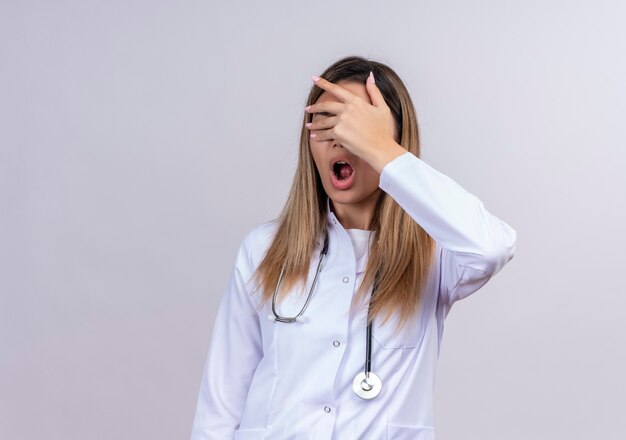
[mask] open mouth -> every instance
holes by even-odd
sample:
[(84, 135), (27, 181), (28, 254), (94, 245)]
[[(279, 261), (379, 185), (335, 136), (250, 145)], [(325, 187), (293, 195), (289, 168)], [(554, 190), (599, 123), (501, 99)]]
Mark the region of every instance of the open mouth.
[(332, 169), (334, 174), (337, 178), (340, 181), (348, 179), (352, 175), (354, 171), (351, 165), (345, 161), (341, 161), (334, 162)]
[(355, 180), (355, 171), (351, 164), (345, 160), (340, 159), (335, 162), (331, 163), (330, 178), (331, 183), (335, 189), (340, 190), (346, 190), (350, 189), (353, 185)]

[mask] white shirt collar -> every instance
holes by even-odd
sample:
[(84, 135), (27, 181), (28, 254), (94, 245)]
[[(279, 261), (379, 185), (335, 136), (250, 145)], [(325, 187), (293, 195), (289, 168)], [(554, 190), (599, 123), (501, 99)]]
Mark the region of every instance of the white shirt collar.
[(330, 226), (330, 224), (335, 225), (339, 222), (337, 218), (333, 212), (332, 211), (330, 205), (330, 199), (327, 195), (326, 200), (326, 204), (327, 218)]

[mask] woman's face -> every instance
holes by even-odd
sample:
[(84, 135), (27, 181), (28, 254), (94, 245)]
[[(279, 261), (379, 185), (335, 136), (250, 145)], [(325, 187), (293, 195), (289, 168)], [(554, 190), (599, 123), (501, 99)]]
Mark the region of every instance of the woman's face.
[[(354, 155), (333, 139), (319, 141), (314, 138), (309, 138), (311, 152), (326, 193), (335, 204), (357, 205), (362, 203), (369, 204), (377, 200), (380, 192), (379, 187), (379, 174), (364, 160)], [(350, 81), (338, 81), (337, 84), (371, 104), (371, 100), (364, 84)], [(339, 160), (343, 160), (349, 163), (354, 173), (349, 179), (342, 181), (337, 178), (333, 169), (333, 163)], [(342, 102), (337, 98), (325, 90), (316, 102), (324, 102), (329, 101)], [(316, 121), (329, 116), (322, 113), (315, 113), (312, 121)], [(350, 172), (344, 170), (344, 174)]]

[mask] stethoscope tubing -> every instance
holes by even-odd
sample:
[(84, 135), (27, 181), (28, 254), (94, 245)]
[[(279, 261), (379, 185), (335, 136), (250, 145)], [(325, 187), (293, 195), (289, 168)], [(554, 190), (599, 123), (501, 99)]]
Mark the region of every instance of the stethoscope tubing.
[(294, 317), (283, 317), (279, 315), (276, 309), (276, 298), (280, 285), (284, 271), (284, 265), (282, 266), (278, 281), (272, 299), (272, 311), (277, 322), (290, 323), (296, 322), (299, 317), (304, 313), (310, 301), (320, 273), (323, 266), (323, 261), (328, 251), (329, 244), (328, 233), (326, 233), (323, 248), (320, 254), (320, 258), (316, 269), (315, 276), (308, 294), (304, 305), (298, 314)]
[[(353, 390), (358, 397), (369, 400), (377, 396), (380, 392), (382, 387), (382, 383), (379, 377), (371, 371), (372, 343), (372, 322), (369, 320), (371, 308), (371, 300), (376, 292), (379, 273), (377, 271), (372, 291), (367, 316), (366, 343), (364, 371), (356, 375), (353, 381)], [(276, 309), (276, 299), (280, 286), (284, 272), (284, 265), (282, 266), (278, 281), (272, 297), (272, 310), (274, 317), (269, 319), (284, 323), (293, 323), (301, 320), (300, 317), (304, 312), (309, 304), (321, 270), (323, 266), (323, 261), (327, 254), (329, 245), (329, 240), (328, 231), (326, 231), (323, 246), (313, 282), (307, 296), (305, 303), (298, 314), (293, 317), (284, 317), (279, 314)]]

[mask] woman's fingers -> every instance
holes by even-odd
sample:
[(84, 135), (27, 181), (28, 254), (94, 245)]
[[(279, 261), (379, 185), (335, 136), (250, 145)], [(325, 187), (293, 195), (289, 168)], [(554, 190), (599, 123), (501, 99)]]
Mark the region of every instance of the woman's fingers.
[(310, 131), (310, 138), (315, 140), (316, 141), (324, 141), (337, 138), (332, 128), (329, 128), (329, 129)]
[(305, 111), (309, 113), (320, 113), (325, 112), (337, 115), (341, 113), (344, 108), (344, 104), (339, 102), (333, 101), (323, 101), (325, 102), (317, 103), (313, 104), (307, 107), (305, 107)]
[(337, 118), (336, 116), (319, 118), (310, 123), (305, 124), (309, 130), (319, 130), (331, 128), (335, 126), (337, 122)]
[(315, 76), (311, 76), (316, 85), (321, 88), (333, 95), (339, 99), (343, 102), (350, 102), (356, 96), (346, 89), (323, 78)]
[(382, 95), (374, 81), (373, 75), (370, 75), (365, 86), (371, 102), (339, 86), (321, 78), (315, 81), (318, 86), (334, 96), (340, 100), (326, 101), (305, 107), (306, 112), (328, 117), (313, 117), (311, 122), (306, 125), (310, 132), (311, 139), (317, 141), (337, 140), (352, 153), (361, 157), (365, 157), (380, 145), (386, 142), (388, 137), (393, 134), (393, 123), (390, 110), (386, 104)]

